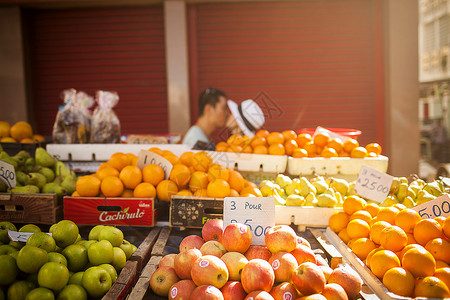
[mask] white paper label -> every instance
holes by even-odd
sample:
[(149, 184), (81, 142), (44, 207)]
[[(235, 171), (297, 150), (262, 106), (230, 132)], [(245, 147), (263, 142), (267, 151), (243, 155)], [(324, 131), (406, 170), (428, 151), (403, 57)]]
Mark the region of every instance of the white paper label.
[(364, 164), (361, 168), (355, 187), (357, 194), (363, 197), (380, 203), (384, 201), (388, 195), (393, 180), (393, 176), (383, 173), (375, 169), (365, 165)]
[(241, 223), (248, 226), (252, 233), (252, 245), (265, 245), (265, 235), (268, 230), (275, 225), (275, 209), (274, 198), (270, 197), (226, 197), (224, 200), (224, 208), (223, 215), (224, 229), (228, 224), (235, 223)]
[(155, 164), (160, 166), (164, 169), (165, 179), (169, 179), (169, 176), (173, 166), (170, 161), (169, 161), (163, 157), (153, 152), (144, 150), (141, 150), (139, 154), (137, 165), (138, 167), (142, 169), (146, 166), (151, 164)]
[[(21, 232), (8, 230), (8, 234), (9, 238), (13, 241), (23, 242), (27, 242), (28, 238), (35, 233), (27, 232)], [(45, 233), (47, 234), (52, 237), (52, 233)]]
[(412, 208), (418, 212), (422, 219), (439, 217), (442, 216), (447, 218), (450, 214), (450, 198), (448, 194), (444, 194), (444, 195), (420, 205)]
[(11, 188), (16, 186), (16, 178), (14, 166), (10, 164), (0, 160), (0, 180), (4, 182), (8, 188)]

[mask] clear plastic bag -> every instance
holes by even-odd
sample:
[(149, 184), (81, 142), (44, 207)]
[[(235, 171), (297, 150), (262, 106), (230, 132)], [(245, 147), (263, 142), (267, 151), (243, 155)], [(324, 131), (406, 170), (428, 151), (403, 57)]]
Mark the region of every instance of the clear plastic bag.
[(120, 122), (118, 118), (113, 109), (114, 105), (115, 107), (119, 101), (119, 95), (115, 92), (103, 91), (99, 90), (96, 94), (96, 100), (98, 104), (97, 108), (94, 111), (92, 118), (92, 130), (90, 140), (91, 143), (120, 143), (121, 135)]

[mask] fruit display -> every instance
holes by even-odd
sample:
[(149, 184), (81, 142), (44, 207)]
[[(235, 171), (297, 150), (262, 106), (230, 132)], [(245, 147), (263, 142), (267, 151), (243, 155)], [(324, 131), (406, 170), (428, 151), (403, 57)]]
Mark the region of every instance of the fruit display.
[(32, 126), (28, 123), (24, 121), (20, 121), (12, 125), (6, 121), (0, 121), (0, 143), (37, 143), (44, 142), (45, 138), (42, 135), (34, 133), (33, 132)]
[(284, 225), (273, 226), (265, 235), (265, 245), (252, 245), (252, 233), (246, 225), (238, 223), (232, 223), (223, 228), (223, 220), (211, 219), (206, 222), (202, 228), (201, 237), (197, 235), (189, 235), (182, 240), (179, 246), (179, 253), (168, 254), (162, 258), (157, 269), (152, 275), (150, 281), (150, 287), (156, 295), (170, 299), (216, 299), (221, 300), (266, 299), (280, 300), (285, 299), (297, 299), (308, 296), (312, 299), (346, 299), (353, 298), (359, 294), (363, 283), (358, 274), (349, 265), (341, 265), (333, 270), (327, 264), (323, 257), (315, 253), (307, 240), (297, 235), (291, 227)]
[(433, 219), (424, 219), (414, 210), (399, 204), (383, 208), (375, 203), (368, 203), (363, 199), (357, 196), (348, 196), (343, 204), (343, 211), (335, 211), (329, 220), (329, 226), (360, 260), (364, 262), (374, 275), (380, 279), (390, 292), (400, 296), (413, 297), (445, 298), (450, 296), (450, 217), (437, 217)]
[(156, 197), (160, 200), (169, 201), (172, 195), (221, 198), (231, 196), (262, 196), (256, 185), (246, 180), (239, 172), (214, 163), (210, 155), (206, 152), (185, 152), (179, 157), (168, 150), (164, 150), (154, 147), (148, 150), (158, 154), (172, 163), (173, 167), (169, 175), (169, 179), (165, 179), (164, 169), (156, 164), (150, 164), (141, 169), (137, 165), (138, 157), (130, 153), (125, 154), (120, 152), (113, 154), (108, 161), (100, 165), (96, 173), (79, 178), (76, 184), (76, 190), (71, 196), (92, 197), (100, 196), (113, 197)]
[(0, 145), (0, 160), (1, 160), (14, 166), (16, 179), (16, 186), (8, 190), (5, 184), (0, 181), (0, 192), (23, 193), (54, 193), (60, 196), (72, 194), (75, 190), (76, 174), (65, 166), (63, 162), (59, 161), (49, 154), (44, 148), (40, 147), (36, 148), (33, 158), (29, 152), (22, 150), (13, 156), (7, 155), (9, 154), (2, 150)]
[(50, 227), (51, 236), (41, 231), (40, 227), (33, 224), (23, 225), (18, 232), (33, 232), (26, 242), (12, 241), (7, 234), (7, 230), (18, 231), (15, 225), (9, 222), (0, 222), (0, 266), (2, 270), (0, 274), (0, 284), (5, 288), (0, 290), (0, 299), (83, 299), (100, 297), (107, 293), (127, 261), (137, 248), (125, 240), (122, 230), (114, 227), (99, 225), (90, 230), (88, 240), (82, 240), (77, 225), (69, 220), (63, 220)]

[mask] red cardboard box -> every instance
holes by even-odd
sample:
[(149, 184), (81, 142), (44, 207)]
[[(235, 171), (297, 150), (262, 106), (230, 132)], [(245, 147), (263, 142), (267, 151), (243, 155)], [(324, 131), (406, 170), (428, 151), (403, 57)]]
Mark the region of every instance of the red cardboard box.
[(73, 221), (77, 224), (88, 225), (119, 225), (142, 226), (154, 226), (156, 222), (154, 204), (154, 199), (150, 198), (113, 198), (91, 197), (76, 197), (66, 196), (64, 199), (64, 219), (68, 219)]

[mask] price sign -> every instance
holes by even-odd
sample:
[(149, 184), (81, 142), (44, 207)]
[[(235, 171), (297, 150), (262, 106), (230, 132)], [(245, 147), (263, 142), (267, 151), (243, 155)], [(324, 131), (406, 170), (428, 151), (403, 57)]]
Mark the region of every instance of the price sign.
[(165, 175), (165, 179), (169, 179), (169, 176), (173, 166), (170, 161), (169, 161), (163, 157), (153, 152), (144, 150), (141, 150), (139, 154), (137, 165), (141, 169), (148, 165), (153, 164), (159, 165), (163, 168)]
[(5, 162), (0, 160), (0, 180), (4, 182), (9, 188), (16, 186), (16, 179), (14, 166)]
[(441, 216), (446, 217), (450, 216), (450, 198), (448, 194), (444, 194), (444, 195), (420, 205), (412, 208), (418, 212), (422, 219), (429, 218), (433, 218)]
[[(7, 233), (9, 237), (12, 241), (25, 242), (27, 242), (28, 238), (35, 233), (25, 232), (21, 232), (8, 230)], [(47, 234), (52, 237), (52, 233), (45, 233)]]
[(393, 180), (392, 176), (381, 172), (373, 168), (363, 165), (361, 168), (355, 187), (357, 194), (363, 197), (380, 203), (384, 201), (388, 195)]
[(313, 135), (313, 138), (316, 134), (321, 133), (327, 133), (330, 137), (330, 139), (339, 138), (340, 138), (342, 142), (344, 142), (351, 138), (350, 137), (344, 136), (329, 130), (320, 126), (318, 126), (315, 131)]
[(275, 203), (273, 197), (226, 197), (224, 200), (224, 205), (223, 216), (224, 228), (231, 223), (241, 223), (248, 226), (252, 233), (252, 245), (265, 245), (265, 235), (269, 229), (275, 225)]

